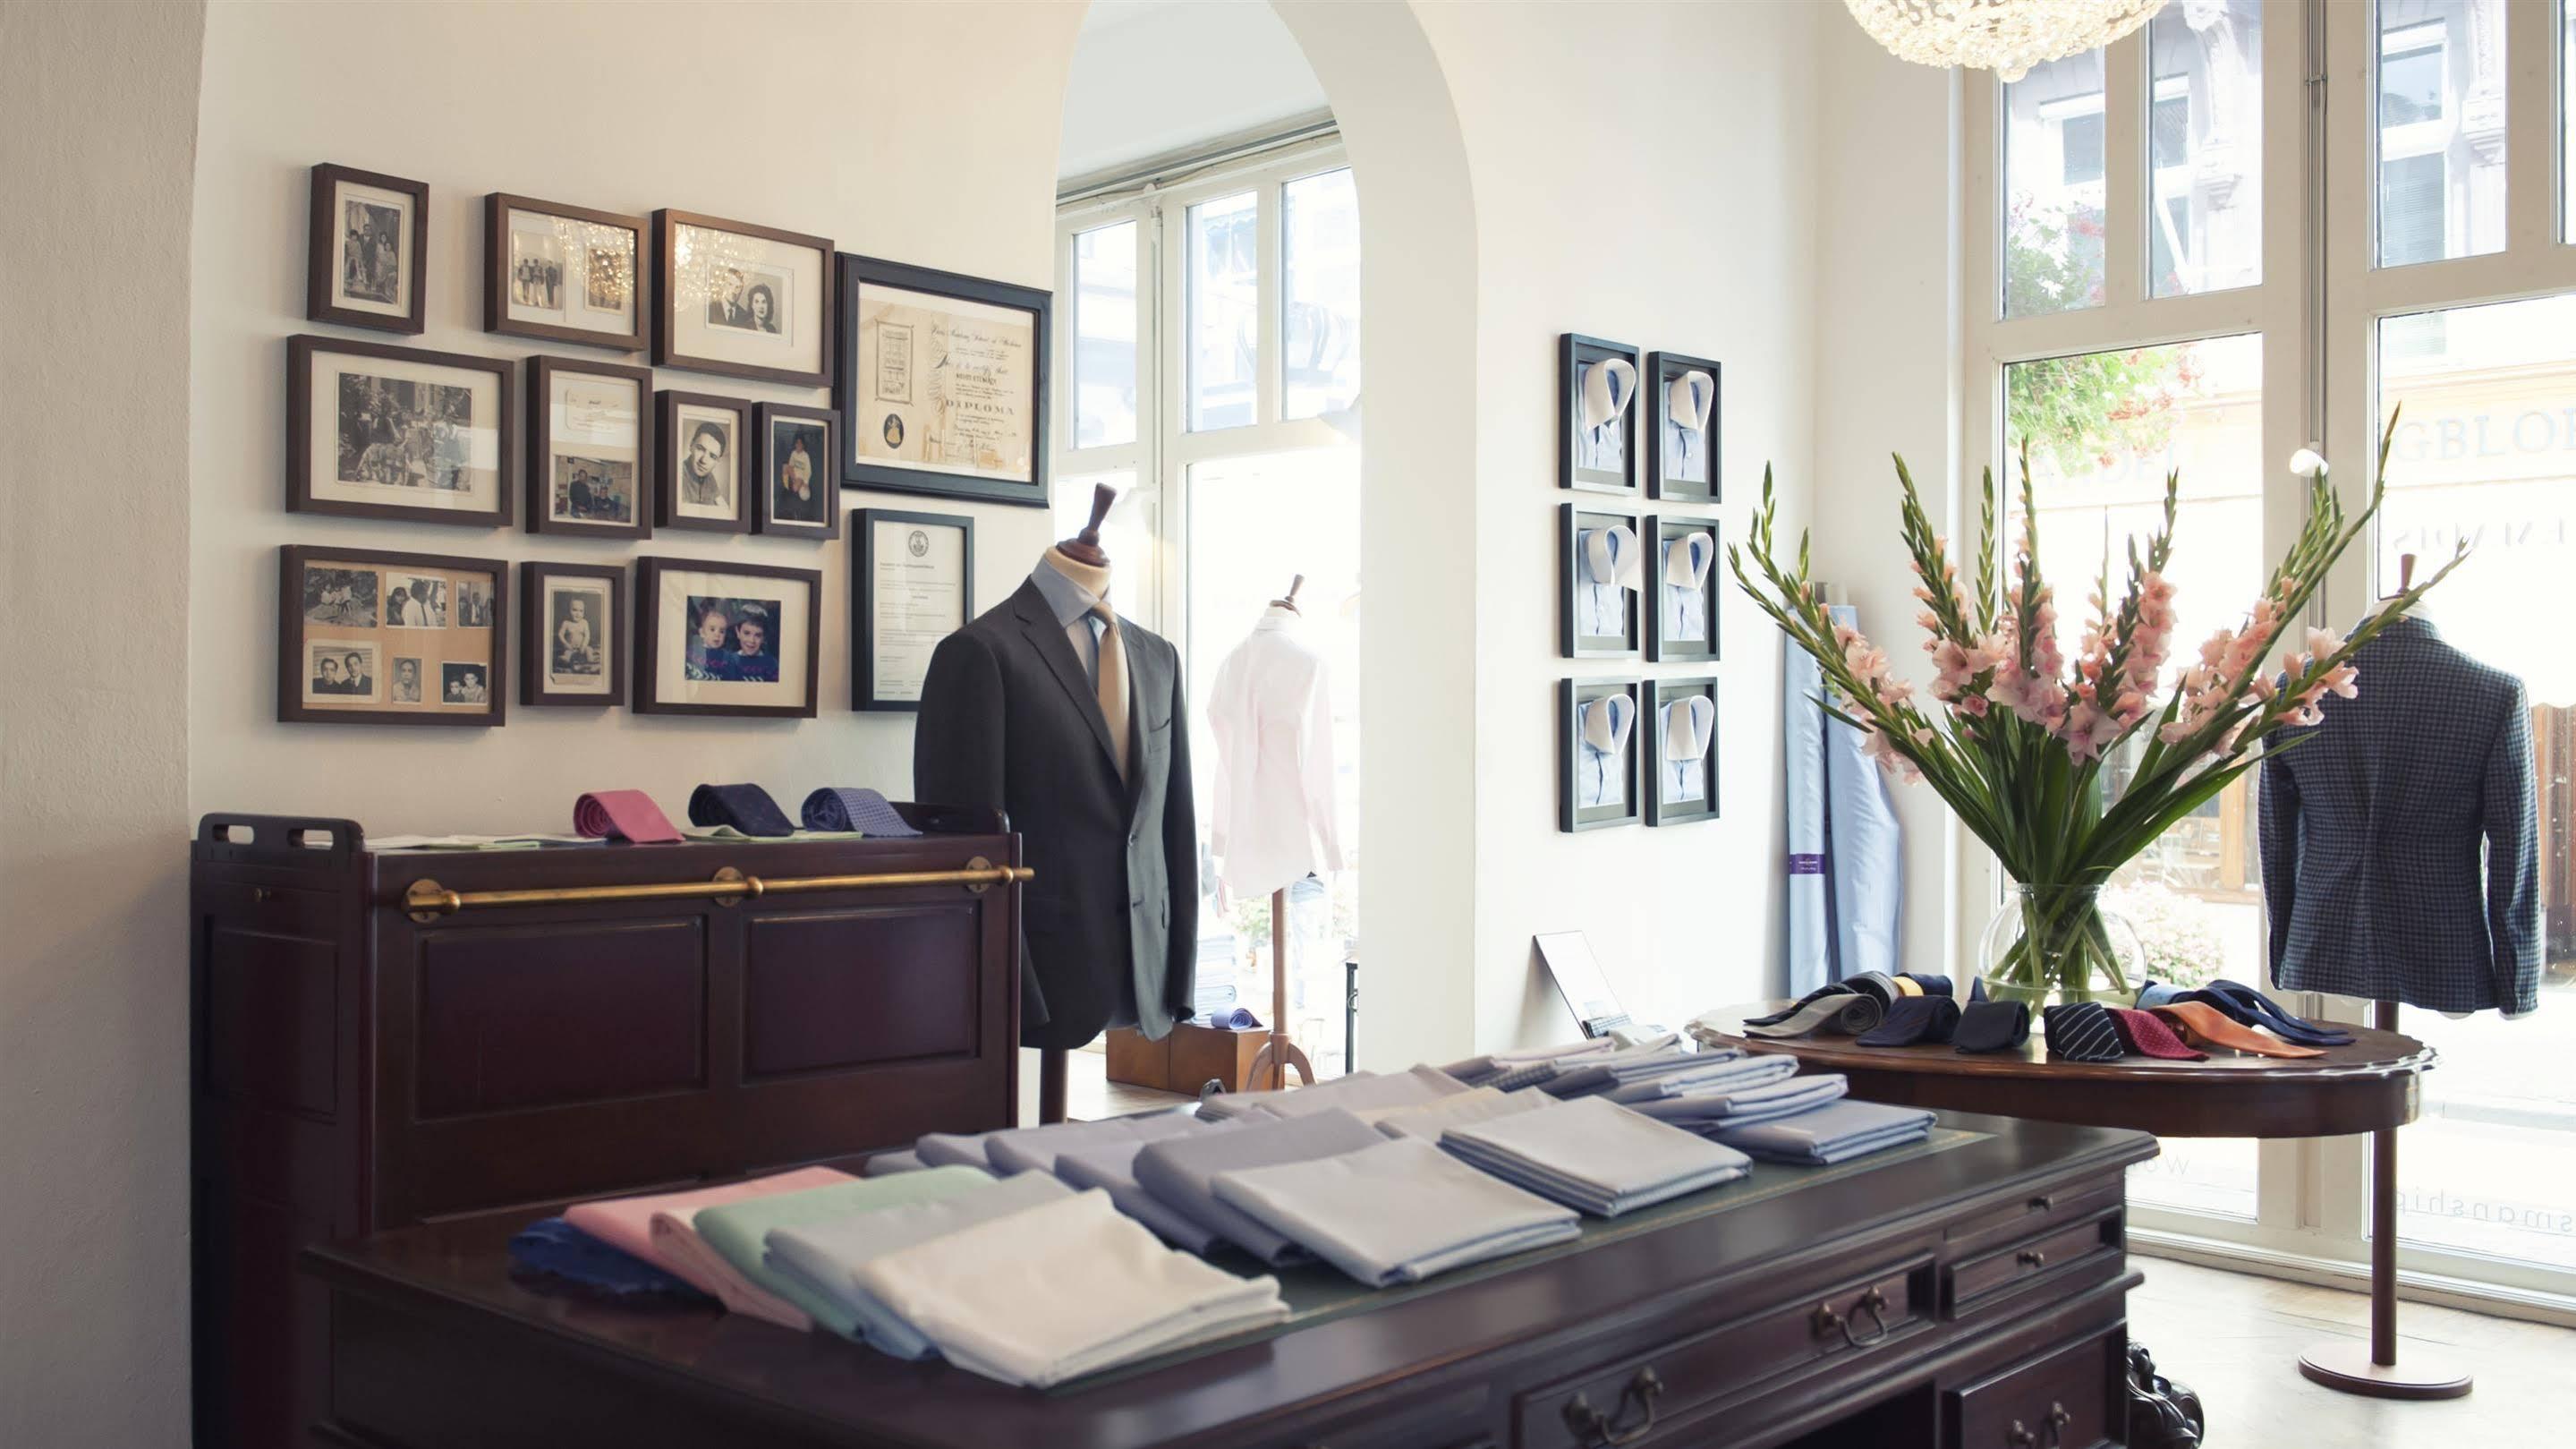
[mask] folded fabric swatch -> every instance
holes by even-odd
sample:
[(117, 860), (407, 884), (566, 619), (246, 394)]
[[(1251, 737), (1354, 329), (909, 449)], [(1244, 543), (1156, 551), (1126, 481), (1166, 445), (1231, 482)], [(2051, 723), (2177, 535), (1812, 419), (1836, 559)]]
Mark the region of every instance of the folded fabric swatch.
[(2208, 1055), (2185, 1044), (2166, 1023), (2147, 1011), (2114, 1007), (2110, 1012), (2125, 1049), (2132, 1054), (2171, 1060), (2206, 1060)]
[[(961, 1167), (940, 1167), (736, 1202), (699, 1210), (692, 1225), (698, 1238), (752, 1288), (803, 1316), (792, 1325), (809, 1329), (815, 1322), (845, 1336), (855, 1331), (855, 1320), (837, 1305), (773, 1271), (767, 1263), (765, 1238), (772, 1230), (990, 1189), (997, 1181), (983, 1171)], [(722, 1293), (731, 1308), (735, 1299)]]
[(1734, 1179), (1750, 1166), (1743, 1155), (1599, 1097), (1585, 1097), (1535, 1112), (1449, 1129), (1440, 1144), (1470, 1163), (1511, 1183), (1595, 1215), (1609, 1217)]
[(1133, 1172), (1140, 1185), (1162, 1203), (1268, 1263), (1294, 1261), (1302, 1252), (1290, 1239), (1214, 1197), (1212, 1179), (1223, 1172), (1290, 1162), (1306, 1162), (1377, 1144), (1385, 1138), (1346, 1110), (1332, 1110), (1296, 1118), (1247, 1122), (1233, 1130), (1150, 1142), (1135, 1158)]
[(1387, 1137), (1416, 1139), (1436, 1145), (1447, 1128), (1505, 1117), (1554, 1105), (1557, 1100), (1540, 1091), (1503, 1092), (1487, 1086), (1424, 1103), (1357, 1114)]
[(1750, 1089), (1794, 1076), (1800, 1067), (1797, 1057), (1785, 1054), (1744, 1055), (1739, 1053), (1709, 1053), (1718, 1059), (1708, 1067), (1637, 1081), (1602, 1094), (1614, 1101), (1630, 1105), (1676, 1097)]
[(1273, 1277), (1239, 1278), (1170, 1248), (1116, 1210), (1105, 1193), (1085, 1192), (878, 1257), (856, 1272), (858, 1285), (931, 1340), (953, 1364), (1000, 1381), (1042, 1388), (1147, 1357), (1276, 1323), (1288, 1313)]
[(705, 827), (729, 827), (752, 837), (785, 837), (794, 834), (795, 828), (768, 793), (756, 784), (700, 785), (693, 791), (687, 812), (694, 825)]
[(766, 1261), (771, 1271), (845, 1313), (846, 1321), (817, 1314), (817, 1320), (899, 1359), (927, 1359), (936, 1352), (931, 1342), (857, 1283), (856, 1270), (880, 1256), (1072, 1195), (1074, 1190), (1047, 1174), (1024, 1174), (963, 1195), (775, 1228), (766, 1237)]
[(1928, 1043), (1946, 1043), (1951, 1040), (1962, 1011), (1958, 1003), (1947, 995), (1926, 995), (1898, 1002), (1888, 1013), (1880, 1025), (1856, 1038), (1859, 1045), (1875, 1047), (1897, 1047)]
[(1935, 1117), (1930, 1111), (1845, 1099), (1806, 1113), (1770, 1121), (1717, 1129), (1717, 1140), (1762, 1160), (1811, 1165), (1827, 1165), (1924, 1139)]
[(1436, 1068), (1421, 1064), (1402, 1073), (1355, 1072), (1306, 1087), (1245, 1093), (1221, 1094), (1202, 1100), (1198, 1115), (1215, 1121), (1250, 1115), (1255, 1108), (1281, 1118), (1302, 1117), (1344, 1108), (1355, 1110), (1412, 1105), (1467, 1091), (1466, 1085)]
[(1226, 1014), (1213, 1019), (1207, 1024), (1213, 1029), (1236, 1031), (1263, 1030), (1263, 1024), (1249, 1008), (1237, 1006)]
[(1442, 1068), (1449, 1076), (1472, 1085), (1486, 1085), (1489, 1079), (1534, 1063), (1615, 1050), (1617, 1045), (1608, 1037), (1602, 1036), (1572, 1043), (1508, 1050), (1465, 1059)]
[(2027, 1041), (2029, 1030), (2029, 1009), (2023, 1002), (1975, 1001), (1965, 1008), (1953, 1032), (1953, 1044), (1959, 1052), (1988, 1052), (2019, 1048)]
[(973, 1134), (934, 1133), (925, 1135), (916, 1141), (913, 1152), (926, 1166), (965, 1166), (990, 1170), (993, 1166), (987, 1144), (995, 1132)]
[(598, 791), (579, 796), (574, 807), (574, 830), (584, 837), (624, 839), (636, 843), (678, 843), (684, 838), (649, 796), (638, 789)]
[(1526, 1063), (1504, 1074), (1487, 1079), (1477, 1084), (1492, 1086), (1499, 1090), (1512, 1091), (1549, 1082), (1562, 1073), (1579, 1069), (1613, 1056), (1650, 1055), (1669, 1051), (1680, 1043), (1679, 1033), (1662, 1033), (1622, 1047), (1614, 1037), (1598, 1038), (1609, 1044), (1609, 1050), (1599, 1055), (1586, 1054), (1580, 1057), (1560, 1057)]
[(2302, 1045), (2322, 1047), (2351, 1044), (2355, 1039), (2348, 1030), (2309, 1022), (2292, 1015), (2259, 990), (2221, 977), (2208, 983), (2199, 992), (2182, 999), (2208, 1001), (2244, 1025), (2265, 1027), (2285, 1040)]
[(562, 1281), (614, 1299), (665, 1298), (688, 1303), (708, 1302), (708, 1295), (689, 1282), (649, 1260), (624, 1251), (576, 1227), (560, 1216), (535, 1221), (513, 1236), (507, 1248), (514, 1268)]
[(1615, 1053), (1607, 1057), (1587, 1058), (1576, 1064), (1557, 1063), (1552, 1077), (1536, 1085), (1539, 1090), (1563, 1099), (1595, 1094), (1642, 1081), (1677, 1074), (1685, 1074), (1705, 1064), (1697, 1053), (1670, 1048)]
[(801, 806), (802, 825), (809, 830), (832, 832), (859, 832), (868, 837), (903, 838), (918, 837), (923, 833), (905, 821), (881, 792), (863, 787), (824, 787), (811, 792)]
[(1212, 1180), (1216, 1197), (1299, 1244), (1363, 1284), (1379, 1287), (1415, 1282), (1448, 1270), (1573, 1238), (1579, 1233), (1579, 1214), (1477, 1171), (1424, 1140), (1399, 1138), (1328, 1159), (1222, 1173)]
[(1847, 1095), (1848, 1079), (1840, 1074), (1815, 1074), (1795, 1077), (1742, 1089), (1696, 1093), (1657, 1101), (1628, 1104), (1636, 1111), (1686, 1130), (1705, 1133), (1718, 1125), (1771, 1120), (1812, 1110)]
[(729, 1308), (802, 1330), (806, 1326), (802, 1312), (755, 1289), (701, 1241), (692, 1226), (698, 1211), (725, 1204), (806, 1191), (853, 1181), (846, 1173), (817, 1166), (718, 1186), (642, 1196), (597, 1200), (572, 1205), (563, 1212), (566, 1221), (595, 1238), (652, 1263), (725, 1302)]
[(1955, 997), (1955, 987), (1952, 978), (1943, 974), (1907, 972), (1899, 974), (1899, 979), (1913, 982), (1924, 996), (1945, 997)]
[(2043, 1012), (2043, 1031), (2050, 1054), (2061, 1059), (2080, 1062), (2115, 1062), (2126, 1054), (2117, 1027), (2105, 1008), (2097, 1002), (2080, 1001), (2047, 1006)]
[(1201, 1120), (1187, 1111), (1160, 1111), (1140, 1115), (1079, 1122), (1068, 1122), (994, 1132), (982, 1141), (992, 1170), (1007, 1174), (1053, 1171), (1055, 1160), (1060, 1154), (1127, 1140), (1142, 1142), (1218, 1129), (1220, 1124)]
[(2165, 1020), (2188, 1043), (2267, 1057), (2287, 1059), (2310, 1058), (2325, 1055), (2321, 1048), (2286, 1043), (2255, 1028), (2240, 1024), (2215, 1007), (2205, 1002), (2176, 1001), (2150, 1009), (2152, 1014)]
[(920, 1170), (930, 1165), (923, 1162), (915, 1151), (900, 1151), (879, 1153), (871, 1157), (862, 1165), (861, 1176), (873, 1178)]
[[(1072, 1188), (1104, 1190), (1120, 1212), (1142, 1224), (1173, 1246), (1205, 1256), (1223, 1246), (1223, 1238), (1157, 1199), (1134, 1179), (1134, 1159), (1150, 1142), (1138, 1139), (1058, 1153), (1052, 1174)], [(1215, 1129), (1230, 1128), (1237, 1123), (1207, 1124)]]
[(1845, 991), (1816, 998), (1783, 1020), (1765, 1025), (1746, 1024), (1745, 1035), (1777, 1039), (1804, 1036), (1820, 1031), (1856, 1036), (1863, 1035), (1879, 1026), (1886, 1015), (1887, 1003), (1877, 996), (1854, 991)]

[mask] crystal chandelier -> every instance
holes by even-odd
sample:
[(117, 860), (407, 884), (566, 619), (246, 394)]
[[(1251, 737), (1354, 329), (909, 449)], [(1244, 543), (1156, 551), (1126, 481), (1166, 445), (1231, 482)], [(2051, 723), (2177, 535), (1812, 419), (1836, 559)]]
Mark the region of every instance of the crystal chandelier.
[(2166, 0), (1844, 0), (1846, 7), (1871, 37), (1900, 59), (1926, 65), (1994, 70), (2006, 82), (2021, 79), (2032, 66), (2110, 43), (2141, 27)]

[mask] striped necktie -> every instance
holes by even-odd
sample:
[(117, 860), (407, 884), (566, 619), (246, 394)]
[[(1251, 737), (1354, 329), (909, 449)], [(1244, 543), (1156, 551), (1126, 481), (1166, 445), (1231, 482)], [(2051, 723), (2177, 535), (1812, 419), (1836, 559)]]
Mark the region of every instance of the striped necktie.
[(2076, 1002), (2050, 1006), (2043, 1013), (2044, 1032), (2050, 1054), (2065, 1060), (2089, 1062), (2118, 1061), (2125, 1053), (2117, 1026), (2105, 1008), (2098, 1002)]

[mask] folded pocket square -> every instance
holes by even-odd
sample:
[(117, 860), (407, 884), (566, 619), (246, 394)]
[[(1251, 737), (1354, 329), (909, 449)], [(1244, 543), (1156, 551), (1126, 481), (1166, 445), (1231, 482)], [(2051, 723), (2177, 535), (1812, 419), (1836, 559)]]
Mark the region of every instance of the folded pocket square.
[(1953, 1044), (1959, 1052), (1988, 1052), (2018, 1048), (2027, 1040), (2029, 1029), (2029, 1010), (2023, 1002), (1990, 1001), (1973, 1002), (1964, 1010), (1953, 1035)]
[(693, 824), (702, 827), (728, 826), (750, 837), (788, 837), (796, 829), (765, 790), (755, 784), (699, 785), (691, 796), (688, 813)]

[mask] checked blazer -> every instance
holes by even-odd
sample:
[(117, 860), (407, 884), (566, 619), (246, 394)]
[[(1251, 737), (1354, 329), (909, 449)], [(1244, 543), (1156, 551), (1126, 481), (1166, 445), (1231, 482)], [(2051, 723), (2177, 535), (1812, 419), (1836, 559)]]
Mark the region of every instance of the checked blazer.
[(2524, 688), (2519, 678), (2481, 663), (2448, 645), (2429, 621), (2407, 615), (2357, 652), (2358, 697), (2325, 699), (2321, 725), (2281, 731), (2262, 764), (2259, 831), (2274, 980), (2282, 988), (2329, 992), (2450, 1012), (2496, 1009), (2515, 1015), (2535, 1009), (2541, 954), (2533, 751)]

